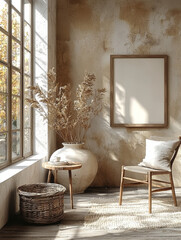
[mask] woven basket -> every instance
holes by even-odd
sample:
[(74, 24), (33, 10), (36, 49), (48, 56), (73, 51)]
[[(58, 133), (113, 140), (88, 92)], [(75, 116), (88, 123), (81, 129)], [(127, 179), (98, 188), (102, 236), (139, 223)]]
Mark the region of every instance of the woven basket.
[(23, 218), (26, 222), (40, 224), (49, 224), (57, 222), (61, 220), (64, 216), (64, 193), (66, 189), (64, 186), (58, 184), (50, 183), (41, 183), (39, 184), (31, 184), (25, 185), (18, 187), (18, 191), (20, 198), (20, 211)]

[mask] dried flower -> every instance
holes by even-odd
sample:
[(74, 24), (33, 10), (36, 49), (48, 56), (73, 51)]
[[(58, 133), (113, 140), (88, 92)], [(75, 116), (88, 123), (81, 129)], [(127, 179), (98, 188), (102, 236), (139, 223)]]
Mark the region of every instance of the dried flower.
[(84, 79), (82, 83), (77, 86), (76, 93), (76, 99), (72, 99), (71, 92), (71, 88), (70, 84), (63, 86), (56, 82), (56, 74), (53, 68), (47, 74), (48, 79), (51, 85), (48, 91), (46, 93), (39, 85), (27, 87), (33, 93), (31, 97), (25, 99), (32, 107), (37, 109), (42, 117), (47, 121), (48, 125), (56, 131), (61, 137), (65, 142), (80, 142), (84, 141), (86, 131), (90, 128), (91, 120), (102, 110), (103, 104), (103, 98), (106, 91), (104, 88), (100, 89), (94, 89), (94, 84), (96, 79), (94, 74), (89, 73), (85, 73)]

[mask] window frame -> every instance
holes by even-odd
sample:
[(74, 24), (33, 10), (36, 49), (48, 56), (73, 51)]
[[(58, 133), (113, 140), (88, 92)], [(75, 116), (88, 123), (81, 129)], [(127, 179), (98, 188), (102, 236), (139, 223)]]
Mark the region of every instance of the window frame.
[[(7, 62), (0, 59), (0, 65), (7, 67), (7, 92), (0, 92), (2, 94), (7, 97), (7, 113), (6, 131), (1, 131), (0, 134), (6, 134), (7, 138), (6, 145), (6, 153), (4, 162), (0, 163), (0, 169), (4, 168), (29, 156), (33, 155), (33, 112), (31, 106), (29, 110), (30, 116), (29, 123), (29, 127), (25, 127), (24, 120), (25, 113), (24, 109), (25, 103), (25, 82), (24, 80), (27, 76), (30, 80), (30, 85), (33, 85), (33, 33), (34, 29), (33, 22), (33, 0), (21, 0), (21, 10), (19, 11), (13, 5), (11, 0), (4, 0), (8, 5), (8, 19), (7, 32), (4, 28), (0, 27), (0, 31), (7, 36), (8, 40), (7, 47), (8, 45), (7, 54)], [(19, 115), (20, 119), (20, 124), (19, 128), (13, 129), (12, 126), (12, 98), (13, 96), (20, 99), (20, 111)], [(20, 69), (13, 65), (12, 58), (12, 39), (20, 44)], [(20, 39), (18, 40), (12, 33), (12, 9), (20, 16)], [(17, 157), (13, 158), (12, 153), (12, 136), (14, 132), (21, 134), (20, 135), (20, 151)], [(20, 91), (18, 95), (12, 94), (12, 75), (13, 71), (20, 73)], [(30, 49), (27, 49), (25, 45), (25, 38), (24, 34), (25, 22), (30, 26)], [(30, 144), (30, 151), (24, 154), (24, 139), (25, 139), (24, 135), (27, 128), (30, 132), (30, 136), (29, 140)], [(24, 17), (24, 7), (26, 2), (31, 3), (31, 19), (29, 24)], [(25, 73), (25, 51), (30, 52), (30, 74)]]

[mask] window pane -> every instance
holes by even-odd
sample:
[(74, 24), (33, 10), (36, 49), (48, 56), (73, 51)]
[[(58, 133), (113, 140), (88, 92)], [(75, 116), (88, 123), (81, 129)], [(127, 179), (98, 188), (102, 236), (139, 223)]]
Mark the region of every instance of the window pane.
[(14, 70), (12, 72), (12, 94), (16, 95), (20, 95), (20, 73)]
[(7, 135), (5, 134), (0, 134), (0, 163), (4, 163), (7, 159)]
[(20, 68), (20, 43), (19, 45), (16, 41), (12, 40), (12, 62), (13, 66), (14, 66), (18, 68)]
[(31, 129), (24, 129), (24, 144), (23, 151), (24, 149), (24, 154), (30, 153), (31, 151)]
[(25, 93), (28, 97), (30, 92), (31, 91), (27, 90), (27, 87), (31, 85), (31, 81), (30, 77), (25, 75), (24, 78), (24, 87)]
[(30, 77), (26, 76), (24, 76), (24, 127), (26, 128), (31, 127), (31, 109), (30, 105), (26, 100), (27, 97), (30, 97), (31, 93), (30, 90), (27, 89), (28, 85), (29, 87), (31, 83), (31, 81)]
[(31, 23), (31, 5), (29, 1), (30, 0), (25, 0), (24, 3), (24, 18), (30, 25)]
[(25, 59), (24, 66), (25, 73), (30, 74), (31, 70), (30, 72), (30, 68), (31, 64), (30, 66), (31, 62), (31, 54), (27, 51), (25, 49), (24, 53), (25, 51), (24, 61)]
[(6, 30), (7, 32), (8, 30), (8, 4), (3, 0), (1, 0), (0, 3), (0, 26)]
[(31, 29), (29, 25), (25, 22), (24, 23), (24, 46), (29, 50), (30, 50), (31, 42)]
[(4, 66), (0, 64), (0, 92), (7, 92), (7, 83), (8, 71), (7, 67)]
[(3, 94), (0, 94), (0, 131), (2, 132), (7, 130), (7, 96)]
[(31, 127), (31, 111), (30, 104), (25, 101), (24, 110), (24, 127), (26, 128)]
[(12, 5), (19, 11), (21, 11), (21, 0), (12, 0)]
[(0, 31), (0, 60), (2, 60), (6, 62), (7, 62), (8, 56), (7, 58), (8, 48), (8, 38), (5, 34)]
[(16, 11), (12, 9), (12, 35), (18, 39), (20, 40), (20, 17)]
[(14, 159), (18, 157), (19, 155), (20, 157), (20, 132), (12, 132), (12, 158)]
[(18, 97), (12, 97), (12, 129), (19, 129), (20, 127), (20, 98)]

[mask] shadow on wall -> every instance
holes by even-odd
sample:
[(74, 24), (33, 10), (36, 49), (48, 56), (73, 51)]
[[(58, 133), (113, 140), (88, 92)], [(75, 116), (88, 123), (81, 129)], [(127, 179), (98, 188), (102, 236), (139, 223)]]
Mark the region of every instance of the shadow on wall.
[(16, 190), (17, 192), (15, 184), (12, 185), (14, 185), (13, 189), (12, 187), (9, 194), (9, 198), (7, 199), (8, 201), (8, 214), (9, 212), (8, 218), (9, 220), (13, 219), (14, 215), (14, 214), (16, 211), (16, 203), (15, 205), (16, 201)]
[(142, 132), (141, 133), (133, 130), (128, 130), (125, 128), (110, 128), (110, 120), (109, 87), (110, 83), (108, 78), (104, 76), (104, 86), (107, 90), (105, 98), (105, 106), (102, 113), (93, 120), (91, 127), (88, 131), (86, 137), (86, 147), (92, 151), (97, 156), (98, 162), (98, 172), (96, 177), (92, 185), (93, 186), (102, 187), (100, 186), (114, 187), (118, 187), (120, 183), (120, 179), (121, 165), (125, 164), (126, 165), (136, 164), (136, 163), (140, 162), (143, 157), (143, 153), (145, 138)]
[(57, 30), (56, 28), (57, 34), (56, 39), (57, 43), (57, 47), (56, 45), (57, 51), (56, 61), (57, 67), (56, 65), (57, 77), (57, 81), (61, 83), (61, 85), (64, 85), (71, 82), (70, 73), (71, 62), (70, 51), (70, 45), (69, 47), (70, 39), (70, 31), (69, 8), (69, 1), (57, 1), (57, 10), (56, 15), (57, 19), (56, 20), (58, 24), (57, 25)]
[[(180, 64), (179, 31), (173, 31), (175, 27), (180, 27), (180, 4), (178, 0), (170, 2), (169, 0), (152, 1), (140, 0), (139, 1), (115, 0), (113, 4), (110, 0), (100, 1), (73, 0), (71, 1), (62, 0), (57, 2), (57, 11), (59, 15), (57, 19), (59, 34), (57, 37), (57, 63), (58, 77), (62, 84), (69, 82), (72, 74), (74, 74), (74, 79), (78, 79), (82, 72), (81, 67), (89, 69), (91, 67), (97, 76), (102, 76), (102, 81), (100, 78), (98, 82), (106, 87), (107, 91), (106, 101), (107, 105), (103, 114), (95, 118), (90, 129), (87, 134), (86, 146), (97, 155), (99, 165), (99, 169), (93, 185), (96, 186), (119, 186), (120, 176), (120, 168), (122, 164), (129, 165), (138, 163), (144, 156), (145, 142), (145, 138), (151, 135), (164, 136), (172, 135), (177, 136), (180, 129), (179, 119), (180, 115), (180, 95), (179, 86)], [(109, 123), (110, 119), (109, 108), (110, 62), (109, 55), (114, 53), (131, 54), (135, 53), (140, 54), (156, 54), (165, 53), (170, 56), (169, 67), (169, 77), (171, 81), (169, 83), (169, 98), (170, 110), (169, 108), (170, 119), (169, 128), (161, 129), (143, 129), (111, 128)], [(87, 18), (89, 14), (82, 14), (85, 8), (86, 2), (92, 12), (91, 18)], [(94, 27), (99, 21), (100, 25), (99, 32), (95, 29), (89, 27), (90, 21)], [(129, 115), (129, 102), (131, 96), (128, 96), (128, 108), (126, 109)], [(140, 104), (140, 99), (135, 95), (137, 103)], [(104, 49), (101, 50), (102, 44), (104, 42)], [(146, 108), (144, 104), (140, 107)], [(84, 38), (88, 32), (88, 37)], [(69, 10), (69, 2), (71, 6)], [(177, 168), (178, 173), (180, 168)]]

